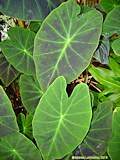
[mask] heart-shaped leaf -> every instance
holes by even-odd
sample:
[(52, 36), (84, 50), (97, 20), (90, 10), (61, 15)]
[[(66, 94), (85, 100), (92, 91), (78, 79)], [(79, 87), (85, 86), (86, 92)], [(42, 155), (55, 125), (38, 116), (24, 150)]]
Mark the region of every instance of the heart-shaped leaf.
[(8, 62), (2, 53), (0, 53), (0, 78), (5, 86), (6, 87), (10, 85), (19, 74), (19, 72), (9, 63)]
[(31, 76), (22, 75), (20, 78), (20, 93), (22, 101), (28, 112), (34, 112), (36, 107), (37, 107), (39, 101), (43, 93), (42, 92), (39, 85), (38, 81), (36, 80)]
[(108, 153), (111, 159), (114, 160), (118, 160), (120, 156), (120, 107), (118, 107), (114, 110), (113, 117), (113, 122), (112, 126), (113, 126), (112, 134), (112, 138), (109, 143), (108, 149)]
[(106, 101), (98, 105), (97, 109), (94, 114), (92, 120), (90, 129), (86, 137), (83, 142), (77, 149), (75, 153), (76, 156), (85, 156), (83, 157), (92, 156), (101, 156), (106, 152), (107, 148), (108, 141), (110, 140), (112, 132), (112, 102), (110, 102)]
[(54, 0), (27, 0), (23, 1), (19, 0), (1, 0), (0, 3), (0, 11), (7, 15), (15, 17), (22, 19), (30, 20), (34, 19), (35, 20), (42, 20), (48, 15), (51, 10), (57, 7), (60, 3), (64, 1), (65, 0), (56, 0), (58, 1)]
[(2, 137), (13, 133), (14, 132), (19, 130), (18, 127), (16, 120), (16, 117), (12, 108), (11, 102), (10, 101), (6, 94), (1, 86), (0, 87), (0, 137)]
[(0, 139), (0, 156), (1, 160), (11, 160), (9, 159), (14, 160), (29, 160), (27, 159), (31, 160), (35, 159), (36, 160), (40, 160), (42, 159), (40, 153), (40, 152), (36, 147), (30, 140), (20, 133), (17, 133), (10, 135)]
[(115, 7), (112, 11), (108, 13), (106, 18), (104, 22), (103, 28), (103, 32), (104, 34), (109, 33), (110, 36), (116, 33), (116, 34), (120, 34), (120, 7)]
[(86, 84), (81, 84), (77, 85), (69, 98), (66, 92), (66, 87), (67, 85), (65, 80), (64, 77), (59, 77), (52, 83), (41, 99), (38, 105), (33, 118), (33, 134), (45, 160), (57, 159), (61, 158), (72, 151), (76, 147), (81, 143), (87, 133), (89, 129), (92, 113), (89, 91), (89, 90)]
[(15, 28), (10, 28), (10, 30), (8, 32), (9, 38), (11, 38), (0, 43), (0, 46), (3, 52), (3, 53), (10, 64), (12, 64), (17, 70), (26, 74), (30, 74), (31, 75), (35, 74), (35, 68), (33, 59), (32, 55), (33, 53), (34, 41), (35, 33), (27, 29), (26, 29), (19, 27), (13, 27)]
[(36, 36), (35, 41), (34, 58), (36, 67), (37, 75), (38, 80), (42, 89), (46, 89), (53, 80), (58, 76), (62, 75), (67, 79), (67, 83), (75, 79), (80, 73), (84, 71), (89, 64), (93, 55), (94, 52), (98, 45), (99, 39), (101, 33), (102, 23), (102, 17), (100, 13), (98, 11), (94, 10), (88, 12), (81, 15), (79, 15), (80, 11), (80, 6), (76, 4), (77, 3), (73, 0), (69, 0), (69, 1), (64, 3), (56, 9), (49, 14), (48, 16), (42, 24), (42, 25)]
[(117, 38), (114, 42), (113, 40), (112, 47), (112, 48), (114, 52), (117, 56), (120, 56), (120, 37), (118, 40)]

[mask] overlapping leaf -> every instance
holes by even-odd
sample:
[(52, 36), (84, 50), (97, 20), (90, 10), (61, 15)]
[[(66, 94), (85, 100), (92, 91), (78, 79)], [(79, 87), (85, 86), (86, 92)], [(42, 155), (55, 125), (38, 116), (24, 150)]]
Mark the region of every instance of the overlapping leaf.
[(0, 79), (1, 79), (3, 83), (6, 87), (9, 86), (10, 83), (18, 76), (19, 72), (9, 63), (8, 62), (2, 53), (0, 53)]
[(43, 156), (46, 160), (57, 159), (61, 158), (69, 153), (78, 146), (79, 143), (81, 143), (89, 129), (91, 119), (92, 115), (89, 91), (87, 85), (85, 84), (81, 84), (77, 85), (72, 94), (69, 98), (66, 92), (66, 84), (67, 86), (65, 79), (62, 77), (58, 77), (50, 86), (46, 92), (41, 99), (37, 107), (33, 120), (33, 134), (39, 147), (42, 152)]
[(27, 159), (31, 160), (35, 159), (36, 160), (40, 160), (42, 159), (40, 153), (40, 152), (32, 142), (23, 135), (21, 133), (17, 133), (17, 131), (15, 134), (11, 135), (5, 137), (0, 139), (0, 156), (1, 160), (9, 160), (7, 159), (16, 160), (27, 160)]
[(86, 137), (81, 145), (76, 149), (75, 154), (76, 156), (80, 155), (79, 156), (89, 157), (87, 156), (101, 156), (105, 153), (107, 149), (108, 141), (110, 140), (112, 132), (112, 102), (110, 102), (106, 101), (98, 105), (97, 109), (94, 114), (92, 120), (90, 129)]
[(116, 39), (112, 44), (112, 48), (114, 52), (117, 56), (120, 56), (120, 38), (118, 39)]
[(22, 101), (28, 112), (34, 112), (36, 107), (37, 107), (39, 101), (43, 93), (42, 92), (39, 85), (38, 81), (36, 80), (31, 76), (22, 75), (20, 78), (20, 92)]
[(32, 129), (32, 124), (33, 114), (27, 114), (26, 116), (22, 113), (21, 112), (17, 118), (17, 120), (20, 132), (27, 136), (28, 137), (33, 140)]
[(13, 27), (15, 28), (10, 28), (10, 30), (8, 32), (9, 38), (11, 38), (0, 43), (0, 46), (3, 52), (3, 53), (10, 64), (12, 64), (17, 70), (26, 74), (31, 74), (29, 75), (35, 74), (35, 68), (33, 58), (32, 56), (33, 52), (34, 39), (35, 35), (34, 32), (30, 31), (29, 30), (18, 27)]
[(56, 0), (58, 1), (54, 0), (1, 0), (0, 3), (0, 11), (7, 15), (15, 17), (22, 19), (31, 20), (31, 19), (38, 20), (43, 20), (49, 13), (52, 9), (57, 7), (60, 3), (64, 1), (65, 0)]
[(63, 4), (59, 7), (53, 11), (48, 16), (42, 24), (42, 25), (36, 36), (35, 41), (34, 58), (36, 67), (37, 75), (38, 80), (42, 88), (42, 89), (46, 89), (49, 85), (57, 76), (62, 75), (67, 79), (67, 82), (69, 82), (77, 77), (80, 73), (84, 71), (89, 64), (93, 55), (94, 52), (98, 45), (99, 39), (101, 33), (102, 23), (102, 17), (99, 11), (93, 10), (90, 11), (79, 16), (80, 10), (79, 4), (78, 6), (75, 1), (71, 0), (69, 0), (69, 1)]
[(120, 7), (115, 7), (112, 11), (108, 13), (104, 22), (103, 29), (103, 33), (106, 34), (104, 33), (109, 33), (110, 37), (111, 35), (117, 33), (115, 34), (120, 34)]
[(118, 160), (120, 155), (120, 107), (118, 107), (114, 110), (113, 119), (113, 126), (112, 124), (113, 128), (112, 133), (112, 137), (109, 143), (108, 149), (108, 153), (111, 159), (114, 160)]
[(119, 5), (120, 7), (120, 0), (101, 0), (100, 3), (100, 4), (105, 11), (108, 12), (110, 11), (115, 7)]
[(12, 107), (11, 103), (9, 99), (5, 93), (2, 87), (0, 85), (0, 137), (1, 137), (14, 133), (16, 131), (18, 131), (18, 125), (17, 127), (16, 117), (12, 108)]

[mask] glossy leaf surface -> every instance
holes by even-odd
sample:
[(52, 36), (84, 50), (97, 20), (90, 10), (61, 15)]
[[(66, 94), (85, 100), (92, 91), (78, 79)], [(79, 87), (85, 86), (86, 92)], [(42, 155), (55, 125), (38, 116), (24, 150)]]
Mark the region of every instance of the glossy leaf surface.
[(57, 7), (62, 1), (63, 3), (63, 0), (56, 0), (58, 1), (54, 0), (1, 0), (0, 3), (0, 11), (9, 16), (17, 17), (17, 18), (29, 20), (43, 20), (49, 13), (52, 9)]
[(34, 32), (28, 30), (20, 27), (13, 27), (15, 28), (10, 28), (10, 31), (9, 29), (8, 34), (10, 39), (4, 41), (0, 43), (0, 46), (2, 50), (4, 55), (10, 64), (12, 64), (17, 70), (26, 74), (31, 74), (29, 75), (35, 74), (35, 68), (33, 58), (32, 56), (33, 52), (34, 39), (35, 35)]
[(89, 64), (93, 55), (94, 52), (98, 45), (99, 39), (101, 33), (102, 23), (102, 16), (99, 11), (93, 10), (92, 10), (86, 13), (81, 14), (83, 15), (78, 15), (80, 12), (80, 6), (76, 4), (77, 3), (73, 0), (69, 0), (53, 11), (51, 12), (42, 24), (42, 25), (36, 36), (35, 40), (34, 53), (34, 58), (36, 67), (37, 77), (38, 80), (42, 89), (46, 89), (54, 79), (58, 76), (62, 75), (67, 79), (67, 83), (73, 80), (79, 76), (79, 74), (83, 72)]
[(1, 160), (27, 160), (27, 159), (31, 160), (35, 159), (36, 160), (41, 160), (41, 157), (40, 152), (36, 147), (30, 140), (20, 133), (16, 133), (14, 134), (9, 136), (3, 137), (5, 138), (0, 139), (0, 156)]
[(67, 85), (65, 80), (63, 77), (59, 77), (52, 83), (41, 99), (41, 100), (37, 107), (33, 120), (33, 134), (45, 160), (48, 160), (57, 159), (61, 158), (69, 153), (78, 146), (78, 144), (82, 142), (82, 141), (89, 129), (92, 113), (90, 98), (89, 92), (88, 88), (86, 84), (81, 84), (77, 85), (73, 91), (71, 96), (68, 99), (68, 96), (66, 92), (66, 85)]
[(39, 101), (43, 93), (42, 92), (39, 85), (38, 81), (36, 80), (31, 76), (22, 75), (20, 78), (20, 93), (22, 101), (28, 112), (34, 112), (36, 107), (37, 107)]
[(107, 149), (108, 141), (110, 140), (112, 132), (112, 102), (107, 102), (109, 101), (105, 102), (104, 102), (98, 105), (97, 109), (94, 114), (92, 120), (90, 129), (86, 137), (83, 142), (78, 148), (75, 153), (76, 156), (80, 155), (85, 157), (90, 156), (101, 156), (105, 153)]
[(1, 86), (0, 87), (0, 138), (4, 136), (9, 135), (19, 130), (18, 127), (16, 120), (16, 117), (12, 107), (12, 105), (9, 99)]

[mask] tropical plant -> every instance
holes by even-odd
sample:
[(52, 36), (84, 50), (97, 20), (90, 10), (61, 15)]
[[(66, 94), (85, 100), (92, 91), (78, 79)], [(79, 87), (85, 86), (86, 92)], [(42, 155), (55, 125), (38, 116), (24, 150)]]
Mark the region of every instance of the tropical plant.
[[(0, 30), (2, 37), (5, 32), (6, 38), (1, 38), (0, 46), (1, 50), (0, 55), (0, 142), (0, 160), (27, 160), (25, 159), (47, 160), (64, 159), (64, 160), (81, 158), (84, 159), (102, 159), (109, 158), (113, 160), (119, 160), (120, 145), (119, 141), (120, 137), (119, 133), (120, 129), (119, 125), (120, 121), (120, 0), (104, 0), (98, 1), (84, 0), (80, 1), (72, 0), (43, 0), (29, 0), (24, 1), (2, 0), (0, 2), (1, 20)], [(8, 27), (3, 32), (4, 25)]]

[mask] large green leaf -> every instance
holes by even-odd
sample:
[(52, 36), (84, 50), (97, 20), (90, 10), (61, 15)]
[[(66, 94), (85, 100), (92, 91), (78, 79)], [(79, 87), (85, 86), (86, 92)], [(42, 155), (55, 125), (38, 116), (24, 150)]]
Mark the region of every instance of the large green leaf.
[(12, 81), (18, 76), (19, 72), (9, 63), (8, 62), (2, 53), (0, 53), (0, 78), (5, 86), (5, 87), (9, 86), (9, 83), (10, 85)]
[(120, 56), (120, 37), (118, 40), (117, 38), (114, 42), (113, 40), (112, 47), (112, 48), (114, 52), (117, 56)]
[(118, 107), (114, 110), (113, 117), (113, 133), (112, 131), (113, 135), (112, 133), (112, 138), (109, 143), (108, 149), (108, 153), (111, 159), (114, 160), (118, 160), (120, 156), (120, 107)]
[(104, 22), (103, 29), (103, 33), (106, 34), (104, 33), (109, 33), (110, 37), (111, 35), (117, 33), (115, 34), (120, 34), (120, 7), (115, 7), (112, 11), (108, 13), (106, 18)]
[(1, 86), (0, 87), (0, 137), (8, 135), (14, 133), (14, 132), (19, 130), (18, 127), (16, 120), (16, 117), (12, 108), (11, 102), (10, 101), (6, 94)]
[(67, 82), (69, 82), (77, 77), (80, 73), (84, 71), (89, 64), (95, 50), (98, 45), (99, 39), (101, 33), (102, 23), (102, 17), (100, 13), (98, 11), (94, 10), (88, 12), (81, 15), (79, 15), (80, 11), (80, 6), (76, 4), (77, 3), (73, 0), (69, 0), (69, 1), (64, 3), (59, 7), (53, 11), (48, 16), (42, 24), (41, 28), (39, 30), (35, 39), (34, 58), (36, 67), (37, 75), (38, 80), (42, 88), (42, 89), (46, 89), (49, 85), (57, 76), (62, 75), (67, 79)]
[(64, 1), (65, 0), (1, 0), (0, 3), (0, 11), (7, 15), (15, 17), (22, 19), (30, 20), (32, 19), (39, 20), (43, 20), (49, 13), (52, 9), (57, 7), (60, 3)]
[(89, 129), (92, 113), (89, 91), (89, 90), (86, 84), (81, 84), (77, 85), (72, 94), (69, 98), (66, 92), (66, 87), (67, 85), (65, 80), (63, 77), (59, 77), (52, 83), (41, 99), (38, 105), (33, 118), (33, 134), (45, 160), (48, 160), (61, 158), (72, 151), (76, 147), (81, 143), (87, 133)]
[(11, 135), (10, 135), (0, 139), (0, 159), (3, 160), (31, 160), (35, 159), (36, 160), (40, 160), (42, 159), (40, 153), (40, 152), (36, 147), (30, 140), (20, 133), (16, 133)]
[(120, 5), (120, 0), (101, 0), (100, 3), (100, 4), (105, 11), (108, 12), (110, 11), (115, 7), (119, 5)]
[(12, 64), (18, 71), (23, 72), (26, 74), (35, 74), (35, 68), (33, 59), (32, 55), (33, 53), (34, 41), (35, 33), (27, 29), (26, 29), (19, 27), (13, 27), (15, 28), (10, 28), (10, 30), (8, 32), (9, 38), (11, 38), (0, 43), (0, 46), (3, 52), (3, 53), (10, 64)]
[(22, 100), (22, 101), (28, 112), (34, 112), (36, 107), (37, 107), (39, 101), (43, 93), (42, 92), (40, 88), (39, 84), (37, 80), (31, 76), (22, 75), (20, 78), (20, 93)]
[(105, 101), (107, 102), (100, 103), (97, 108), (97, 109), (94, 114), (92, 120), (90, 129), (86, 137), (83, 142), (77, 149), (75, 153), (76, 156), (80, 155), (85, 157), (90, 156), (101, 156), (106, 152), (109, 139), (111, 138), (112, 130), (112, 102), (111, 102)]

